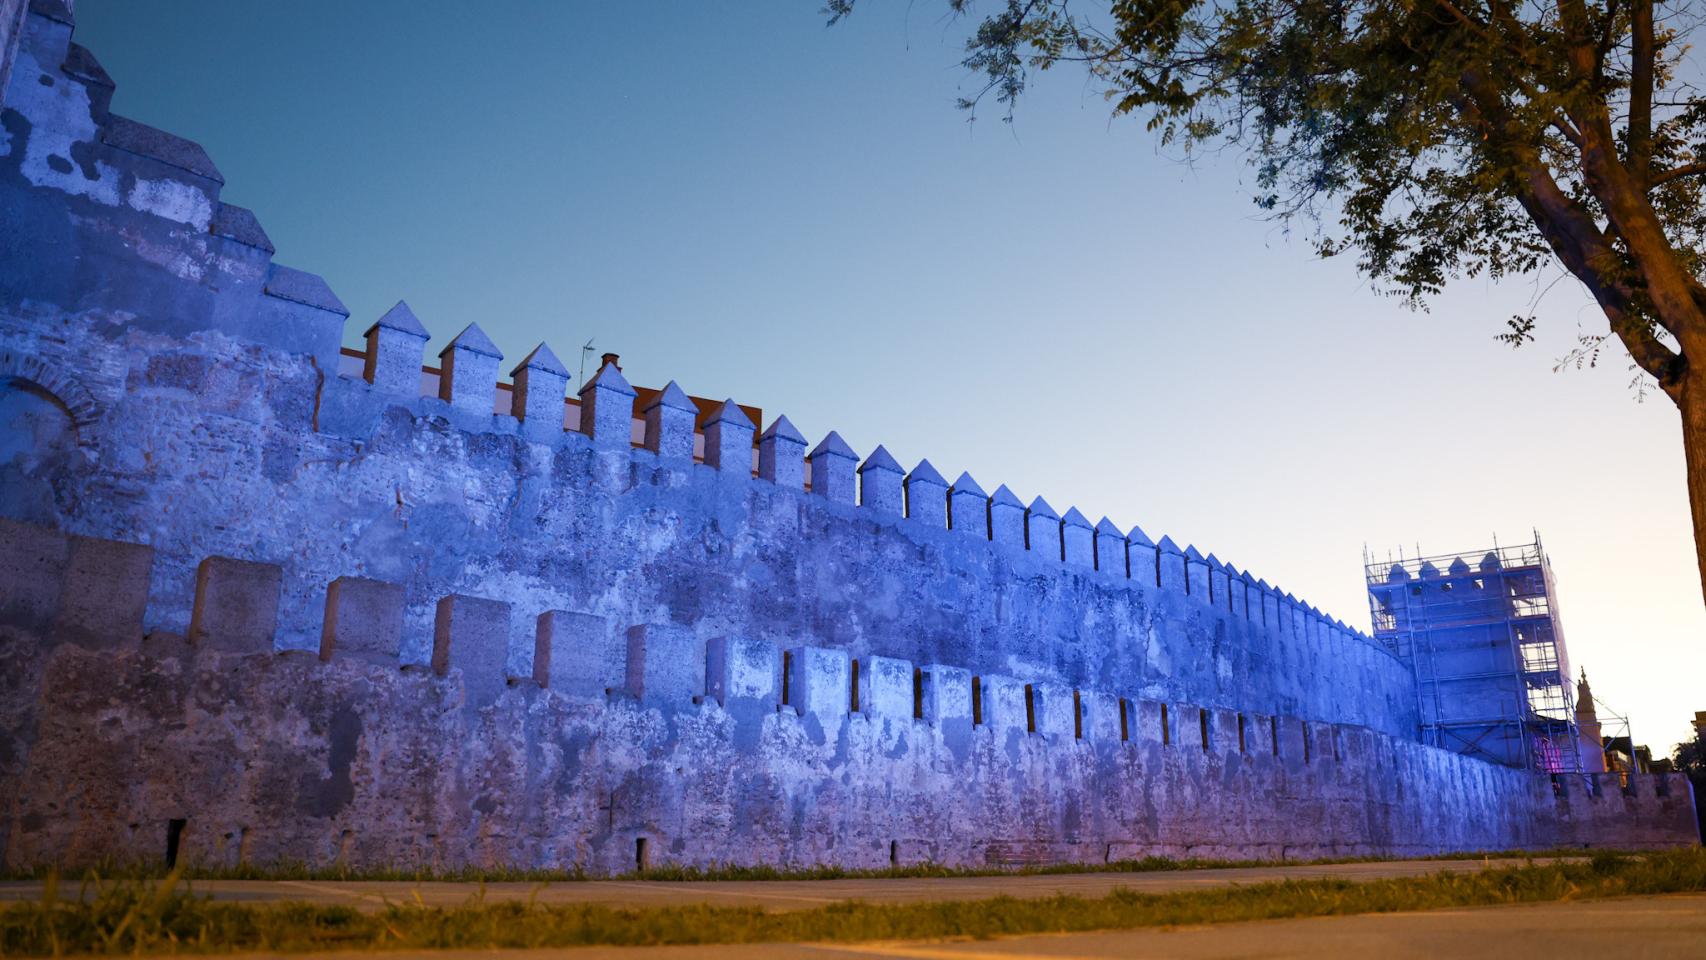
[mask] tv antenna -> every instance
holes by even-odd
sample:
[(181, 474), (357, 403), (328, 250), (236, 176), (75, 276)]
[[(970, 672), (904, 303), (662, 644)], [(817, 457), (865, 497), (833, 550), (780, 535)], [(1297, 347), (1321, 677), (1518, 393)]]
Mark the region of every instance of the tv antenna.
[(577, 384), (583, 384), (585, 363), (588, 355), (594, 351), (594, 339), (590, 338), (581, 349), (579, 374), (577, 380)]

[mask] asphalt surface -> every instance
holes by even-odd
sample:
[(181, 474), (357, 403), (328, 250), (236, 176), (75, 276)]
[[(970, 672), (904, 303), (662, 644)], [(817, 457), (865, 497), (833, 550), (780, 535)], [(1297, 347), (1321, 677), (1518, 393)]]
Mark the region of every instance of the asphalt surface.
[[(529, 900), (541, 904), (600, 904), (624, 908), (698, 904), (757, 906), (778, 911), (806, 909), (854, 900), (882, 903), (984, 899), (999, 896), (1034, 898), (1065, 894), (1097, 898), (1122, 889), (1154, 894), (1283, 880), (1336, 878), (1363, 881), (1523, 865), (1524, 859), (1487, 860), (1427, 860), (1123, 873), (1103, 873), (900, 879), (675, 882), (632, 880), (608, 880), (485, 884), (452, 882), (199, 880), (192, 884), (193, 892), (220, 900), (260, 903), (294, 901), (382, 910), (387, 904), (420, 903), (431, 906), (454, 906), (483, 895), (486, 901)], [(0, 901), (40, 898), (40, 882), (0, 882)], [(62, 883), (61, 896), (70, 895), (77, 887)]]
[[(389, 960), (773, 960), (871, 960), (876, 957), (922, 960), (1079, 960), (1167, 958), (1171, 960), (1205, 960), (1356, 957), (1396, 960), (1415, 958), (1496, 958), (1500, 960), (1561, 960), (1578, 957), (1656, 960), (1706, 957), (1706, 895), (1682, 895), (1227, 924), (1207, 926), (1022, 937), (977, 941), (879, 942), (853, 944), (771, 944), (650, 948), (585, 948), (513, 951), (465, 950), (377, 954)], [(243, 960), (351, 960), (376, 954), (347, 952), (305, 955), (245, 954)]]

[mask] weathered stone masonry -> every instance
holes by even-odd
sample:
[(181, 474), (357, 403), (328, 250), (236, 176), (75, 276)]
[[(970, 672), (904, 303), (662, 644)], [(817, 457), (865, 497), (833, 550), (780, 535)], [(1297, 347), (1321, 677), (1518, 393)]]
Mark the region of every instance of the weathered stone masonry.
[(0, 452), (0, 847), (9, 866), (160, 856), (173, 829), (185, 855), (209, 861), (482, 864), (631, 869), (637, 864), (1091, 861), (1156, 853), (1274, 857), (1589, 843), (1641, 847), (1693, 841), (1692, 797), (1683, 778), (1553, 781), (1415, 744), (1414, 678), (1385, 648), (1248, 573), (1160, 539), (941, 476), (925, 462), (908, 474), (880, 447), (862, 462), (834, 433), (814, 448), (782, 417), (761, 426), (733, 403), (703, 412), (675, 385), (642, 400), (611, 365), (565, 404), (568, 374), (543, 345), (500, 382), (502, 353), (472, 324), (422, 373), (426, 329), (402, 304), (368, 327), (365, 353), (340, 356), (346, 312), (320, 278), (278, 265), (256, 217), (220, 201), (221, 175), (198, 146), (108, 113), (112, 81), (72, 39), (68, 6), (37, 0), (25, 19), (0, 122), (0, 405), (17, 429)]

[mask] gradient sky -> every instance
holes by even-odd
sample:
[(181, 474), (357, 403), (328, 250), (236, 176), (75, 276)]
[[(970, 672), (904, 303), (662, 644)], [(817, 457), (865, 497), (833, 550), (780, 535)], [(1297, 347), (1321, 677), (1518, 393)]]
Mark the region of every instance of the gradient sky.
[(1305, 241), (1255, 217), (1248, 169), (1231, 154), (1188, 167), (1163, 154), (1138, 121), (1116, 120), (1081, 76), (1063, 69), (1034, 86), (1010, 128), (992, 111), (973, 125), (952, 104), (971, 84), (957, 65), (960, 33), (932, 3), (866, 0), (850, 22), (826, 30), (817, 0), (726, 3), (308, 2), (78, 0), (78, 35), (116, 79), (115, 111), (201, 142), (226, 177), (225, 199), (255, 210), (285, 263), (323, 275), (351, 310), (348, 342), (401, 297), (435, 335), (430, 351), (476, 320), (513, 362), (544, 339), (575, 372), (582, 343), (618, 352), (632, 382), (742, 400), (788, 416), (813, 441), (834, 428), (862, 455), (881, 442), (908, 466), (926, 456), (950, 479), (968, 469), (978, 481), (1195, 544), (1367, 630), (1361, 551), (1475, 551), (1541, 534), (1553, 560), (1570, 652), (1609, 707), (1632, 714), (1635, 736), (1665, 754), (1706, 702), (1706, 621), (1688, 528), (1677, 412), (1661, 394), (1637, 404), (1623, 355), (1581, 372), (1552, 369), (1578, 333), (1603, 331), (1603, 319), (1572, 282), (1557, 283), (1540, 303), (1541, 341), (1516, 353), (1492, 339), (1549, 282), (1461, 282), (1423, 315), (1376, 295), (1348, 261), (1315, 259)]

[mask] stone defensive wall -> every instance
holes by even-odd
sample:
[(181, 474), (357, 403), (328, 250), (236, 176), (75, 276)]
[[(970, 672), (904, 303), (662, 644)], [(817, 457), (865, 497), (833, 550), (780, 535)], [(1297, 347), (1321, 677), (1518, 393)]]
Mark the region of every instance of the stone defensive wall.
[(568, 397), (569, 373), (543, 343), (514, 364), (472, 323), (424, 368), (428, 331), (404, 303), (363, 324), (363, 349), (342, 349), (348, 313), (321, 278), (280, 265), (256, 216), (219, 199), (224, 180), (200, 146), (109, 112), (113, 82), (73, 36), (64, 0), (32, 0), (10, 53), (0, 144), (0, 409), (14, 426), (0, 451), (0, 716), (0, 847), (9, 866), (157, 857), (168, 847), (207, 861), (508, 864), (622, 871), (641, 863), (989, 863), (1115, 859), (1155, 852), (1215, 856), (1310, 856), (1586, 843), (1619, 847), (1694, 842), (1692, 800), (1685, 779), (1636, 777), (1628, 789), (1538, 777), (1418, 745), (1412, 671), (1382, 646), (1278, 588), (1190, 547), (939, 474), (926, 460), (908, 471), (880, 446), (862, 458), (834, 432), (812, 445), (782, 416), (628, 384), (613, 362)]
[(1355, 726), (1143, 698), (882, 656), (851, 657), (846, 649), (700, 636), (677, 623), (630, 626), (615, 656), (590, 656), (581, 638), (604, 629), (582, 613), (539, 612), (530, 672), (506, 667), (506, 638), (519, 611), (505, 603), (452, 594), (438, 601), (427, 662), (399, 660), (406, 591), (401, 585), (343, 577), (326, 589), (319, 650), (278, 650), (273, 636), (284, 573), (278, 566), (211, 557), (197, 567), (188, 635), (143, 629), (152, 549), (0, 520), (0, 552), (12, 590), (6, 604), (6, 780), (19, 788), (5, 846), (12, 865), (158, 859), (168, 846), (204, 865), (296, 861), (357, 867), (517, 865), (611, 873), (664, 864), (986, 865), (1049, 862), (1095, 863), (1153, 855), (1275, 859), (1567, 845), (1668, 846), (1695, 826), (1684, 776), (1542, 778)]

